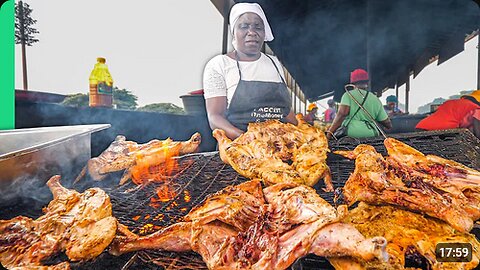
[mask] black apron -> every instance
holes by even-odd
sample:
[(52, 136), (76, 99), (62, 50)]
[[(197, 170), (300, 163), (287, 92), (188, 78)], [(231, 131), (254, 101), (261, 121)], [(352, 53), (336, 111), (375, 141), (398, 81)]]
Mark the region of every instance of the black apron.
[(259, 122), (271, 119), (276, 119), (285, 122), (286, 116), (290, 113), (291, 103), (291, 98), (285, 82), (272, 58), (266, 55), (271, 61), (282, 81), (282, 82), (243, 81), (238, 59), (238, 55), (236, 53), (236, 60), (240, 78), (234, 94), (229, 105), (227, 112), (227, 118), (230, 123), (241, 130), (246, 131), (249, 122)]

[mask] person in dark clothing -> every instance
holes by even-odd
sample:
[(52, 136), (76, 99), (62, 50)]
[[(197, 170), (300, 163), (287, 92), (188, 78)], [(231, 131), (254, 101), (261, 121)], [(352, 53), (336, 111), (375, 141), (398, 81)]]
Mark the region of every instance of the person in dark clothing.
[(386, 98), (386, 105), (384, 105), (384, 108), (389, 117), (400, 115), (401, 115), (405, 114), (398, 108), (398, 99), (395, 95), (391, 95)]

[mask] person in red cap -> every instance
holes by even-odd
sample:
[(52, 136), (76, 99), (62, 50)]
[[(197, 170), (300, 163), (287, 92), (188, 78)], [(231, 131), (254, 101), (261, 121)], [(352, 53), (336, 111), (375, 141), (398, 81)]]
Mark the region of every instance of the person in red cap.
[[(369, 84), (369, 77), (367, 72), (362, 69), (356, 69), (350, 73), (350, 82), (355, 88), (349, 91), (351, 95), (345, 93), (343, 94), (337, 114), (331, 126), (327, 132), (327, 138), (332, 138), (334, 133), (340, 126), (344, 126), (347, 130), (346, 135), (355, 138), (374, 137), (380, 135), (380, 134), (372, 120), (368, 115), (358, 104), (362, 105), (375, 120), (381, 124), (384, 128), (389, 129), (392, 127), (391, 122), (383, 107), (382, 103), (377, 96), (369, 92), (368, 88)], [(355, 98), (356, 102), (351, 98)]]
[(449, 100), (440, 105), (434, 113), (420, 121), (416, 126), (417, 129), (426, 130), (441, 130), (459, 128), (466, 128), (473, 132), (476, 137), (480, 138), (480, 90), (477, 90), (470, 94), (462, 96), (461, 99)]

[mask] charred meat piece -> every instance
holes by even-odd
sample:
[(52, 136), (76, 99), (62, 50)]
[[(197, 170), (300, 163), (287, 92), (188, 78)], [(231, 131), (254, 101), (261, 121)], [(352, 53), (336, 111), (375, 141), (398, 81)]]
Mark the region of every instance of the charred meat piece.
[[(200, 254), (210, 269), (285, 269), (297, 259), (310, 253), (328, 257), (351, 256), (366, 260), (387, 260), (387, 255), (385, 251), (386, 241), (384, 237), (365, 238), (351, 225), (338, 222), (346, 213), (346, 207), (337, 210), (321, 199), (312, 188), (292, 183), (284, 183), (271, 186), (262, 191), (257, 189), (259, 182), (253, 184), (249, 181), (236, 187), (231, 187), (219, 193), (220, 196), (248, 189), (250, 194), (264, 195), (266, 199), (251, 218), (255, 217), (247, 228), (224, 218), (230, 216), (231, 207), (235, 209), (241, 202), (236, 199), (230, 201), (228, 196), (222, 200), (207, 199), (204, 204), (191, 212), (186, 221), (175, 224), (150, 235), (138, 237), (116, 237), (109, 251), (116, 256), (127, 252), (145, 249), (161, 249), (171, 251), (183, 251), (192, 250)], [(215, 211), (200, 211), (212, 207)]]
[[(420, 264), (426, 262), (427, 267), (422, 269), (475, 269), (479, 263), (480, 253), (480, 244), (472, 234), (458, 231), (442, 221), (391, 206), (374, 206), (363, 203), (360, 203), (357, 208), (350, 211), (342, 221), (352, 225), (361, 233), (367, 237), (375, 236), (379, 235), (385, 237), (388, 242), (386, 249), (389, 255), (389, 259), (387, 262), (373, 261), (367, 261), (357, 258), (344, 258), (341, 260), (334, 258), (328, 259), (337, 269), (352, 269), (351, 266), (357, 264), (362, 267), (358, 269), (405, 269), (408, 265), (409, 256), (414, 255), (416, 262), (409, 263), (413, 267), (420, 267)], [(446, 242), (471, 243), (473, 248), (472, 261), (461, 263), (445, 263), (436, 261), (435, 246), (439, 243), (447, 243)]]
[(53, 199), (44, 210), (44, 215), (35, 220), (21, 216), (8, 220), (0, 220), (0, 262), (7, 267), (25, 267), (42, 266), (42, 261), (59, 252), (64, 251), (70, 260), (75, 261), (92, 259), (100, 254), (111, 242), (116, 234), (117, 226), (117, 221), (112, 215), (112, 210), (109, 197), (103, 190), (96, 188), (89, 189), (82, 193), (64, 188), (60, 183), (60, 176), (53, 176), (47, 183), (53, 194)]
[[(201, 142), (201, 135), (196, 133), (187, 141), (176, 142), (170, 139), (160, 140), (155, 139), (145, 144), (138, 144), (132, 141), (127, 141), (124, 136), (117, 136), (114, 142), (103, 152), (97, 157), (90, 159), (87, 165), (87, 169), (92, 179), (100, 181), (109, 173), (117, 171), (126, 170), (119, 184), (123, 184), (133, 176), (140, 178), (142, 172), (152, 166), (156, 166), (164, 164), (167, 160), (173, 157), (196, 152)], [(143, 179), (135, 179), (139, 183)], [(76, 182), (82, 177), (78, 176)]]
[[(359, 145), (352, 151), (336, 151), (336, 153), (355, 160), (355, 169), (343, 188), (343, 195), (348, 204), (352, 204), (357, 201), (362, 201), (372, 204), (388, 204), (402, 207), (414, 211), (420, 212), (445, 221), (457, 230), (467, 232), (472, 229), (474, 221), (480, 218), (480, 202), (479, 185), (471, 181), (478, 172), (457, 163), (436, 157), (426, 156), (411, 147), (392, 138), (388, 138), (384, 141), (388, 151), (392, 155), (385, 158), (370, 145)], [(453, 171), (462, 173), (452, 174)]]
[(323, 177), (327, 191), (333, 191), (331, 180), (330, 171), (326, 163), (328, 144), (325, 134), (320, 130), (311, 126), (299, 117), (299, 125), (285, 124), (275, 120), (271, 120), (259, 123), (250, 123), (246, 132), (233, 141), (228, 138), (223, 130), (216, 129), (212, 132), (219, 144), (220, 155), (223, 161), (231, 166), (240, 174), (250, 179), (257, 178), (262, 179), (266, 185), (271, 185), (286, 182), (291, 182), (313, 186)]

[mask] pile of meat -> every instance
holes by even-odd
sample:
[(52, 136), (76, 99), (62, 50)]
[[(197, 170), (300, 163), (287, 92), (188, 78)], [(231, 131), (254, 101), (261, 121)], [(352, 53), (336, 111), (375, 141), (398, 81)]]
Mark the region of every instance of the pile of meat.
[(288, 181), (313, 187), (321, 178), (325, 178), (325, 191), (333, 191), (329, 167), (326, 163), (328, 148), (328, 142), (324, 132), (306, 123), (303, 118), (298, 117), (299, 124), (296, 126), (288, 123), (284, 124), (277, 120), (271, 120), (259, 123), (250, 123), (246, 132), (233, 141), (228, 138), (223, 130), (217, 129), (213, 131), (213, 136), (217, 139), (221, 158), (225, 163), (229, 164), (240, 174), (250, 179), (260, 178), (267, 186)]
[(426, 155), (407, 145), (393, 138), (387, 138), (384, 143), (389, 155), (385, 158), (369, 145), (359, 145), (352, 151), (338, 151), (334, 152), (352, 159), (356, 159), (354, 172), (349, 178), (343, 189), (344, 198), (350, 205), (357, 201), (361, 201), (373, 204), (388, 204), (428, 215), (446, 222), (454, 228), (462, 232), (469, 232), (473, 227), (473, 222), (480, 218), (480, 173), (461, 164), (432, 155)]
[[(404, 269), (407, 260), (426, 269), (436, 269), (441, 270), (452, 269), (474, 269), (479, 265), (480, 251), (480, 244), (473, 234), (457, 231), (447, 224), (445, 222), (391, 206), (374, 206), (361, 202), (359, 206), (349, 212), (342, 221), (352, 225), (357, 229), (366, 237), (378, 236), (379, 235), (385, 237), (388, 242), (386, 249), (389, 255), (388, 262), (372, 261), (368, 262), (358, 258), (331, 258), (330, 262), (334, 265), (337, 270), (342, 269), (348, 270), (353, 269)], [(447, 243), (445, 242), (468, 243), (472, 243), (472, 261), (468, 262), (438, 262), (436, 259), (435, 248), (438, 243)]]
[(366, 238), (351, 225), (340, 222), (347, 212), (346, 207), (342, 206), (336, 209), (319, 197), (315, 190), (309, 187), (292, 183), (281, 183), (262, 189), (260, 180), (252, 180), (236, 186), (231, 186), (211, 196), (187, 215), (183, 222), (174, 224), (150, 235), (133, 237), (129, 236), (117, 236), (112, 244), (110, 252), (115, 255), (143, 249), (160, 249), (170, 251), (186, 251), (193, 250), (201, 255), (209, 269), (285, 269), (297, 259), (311, 253), (329, 258), (349, 256), (366, 261), (387, 261), (387, 255), (385, 251), (386, 241), (383, 237)]
[[(60, 176), (53, 176), (47, 183), (53, 195), (53, 200), (43, 210), (45, 214), (36, 219), (20, 216), (7, 220), (0, 220), (0, 261), (2, 265), (10, 269), (16, 267), (23, 267), (27, 269), (33, 269), (37, 266), (41, 266), (43, 261), (56, 254), (64, 251), (70, 260), (75, 261), (87, 260), (97, 256), (112, 242), (117, 230), (117, 221), (112, 215), (112, 209), (109, 197), (104, 191), (98, 188), (91, 188), (82, 193), (64, 188), (60, 183)], [(69, 263), (62, 263), (56, 266), (52, 266), (51, 269), (69, 269)]]
[(201, 142), (201, 135), (195, 132), (188, 141), (174, 141), (169, 138), (165, 140), (159, 140), (155, 139), (145, 144), (139, 144), (133, 141), (127, 141), (125, 137), (120, 135), (114, 140), (108, 148), (97, 157), (90, 159), (87, 165), (74, 182), (79, 181), (85, 174), (87, 170), (92, 179), (98, 181), (104, 179), (108, 173), (125, 170), (120, 182), (120, 186), (131, 179), (137, 184), (142, 184), (149, 181), (161, 180), (166, 176), (161, 173), (157, 175), (153, 173), (149, 173), (149, 171), (154, 171), (156, 167), (164, 168), (170, 166), (165, 166), (174, 157), (196, 152)]

